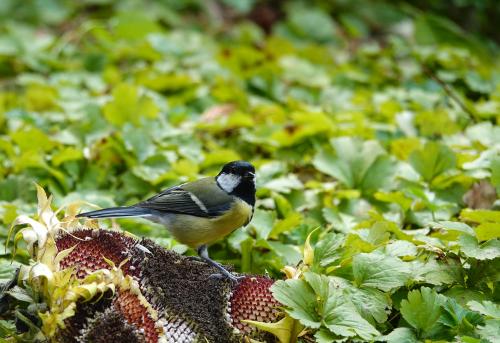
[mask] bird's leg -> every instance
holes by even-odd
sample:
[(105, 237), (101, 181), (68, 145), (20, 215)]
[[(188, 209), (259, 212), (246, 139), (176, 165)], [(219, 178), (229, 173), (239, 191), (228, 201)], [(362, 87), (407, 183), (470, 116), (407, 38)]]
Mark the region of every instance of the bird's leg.
[(205, 263), (205, 260), (198, 256), (186, 256), (185, 259), (187, 259), (187, 260), (196, 262)]
[[(243, 277), (237, 277), (228, 271), (220, 264), (213, 260), (209, 257), (208, 252), (207, 245), (201, 245), (198, 249), (198, 255), (207, 263), (212, 266), (216, 268), (221, 272), (222, 276), (229, 278), (231, 281), (235, 282), (239, 282), (239, 280)], [(211, 276), (216, 276), (219, 274), (215, 274)]]

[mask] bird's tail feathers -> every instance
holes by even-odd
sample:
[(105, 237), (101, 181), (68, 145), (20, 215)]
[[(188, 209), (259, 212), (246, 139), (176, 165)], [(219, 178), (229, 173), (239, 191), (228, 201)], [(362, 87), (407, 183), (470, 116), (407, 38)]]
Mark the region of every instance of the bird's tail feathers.
[(108, 218), (129, 217), (137, 217), (146, 216), (152, 214), (150, 209), (135, 207), (112, 207), (114, 208), (109, 208), (93, 211), (82, 213), (77, 215), (76, 217), (97, 218)]

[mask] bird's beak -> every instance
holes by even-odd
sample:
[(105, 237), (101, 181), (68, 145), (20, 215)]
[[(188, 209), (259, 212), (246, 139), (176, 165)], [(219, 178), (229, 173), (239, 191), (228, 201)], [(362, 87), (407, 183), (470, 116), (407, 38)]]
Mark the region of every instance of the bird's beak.
[(245, 176), (246, 178), (253, 179), (255, 178), (255, 173), (251, 172), (247, 172)]

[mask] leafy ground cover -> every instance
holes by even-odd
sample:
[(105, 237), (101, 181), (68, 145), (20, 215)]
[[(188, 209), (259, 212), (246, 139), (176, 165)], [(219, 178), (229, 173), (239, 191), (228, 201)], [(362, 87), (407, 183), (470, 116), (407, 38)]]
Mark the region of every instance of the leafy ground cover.
[[(0, 25), (0, 234), (4, 241), (15, 216), (36, 213), (35, 181), (53, 194), (57, 207), (79, 199), (103, 206), (131, 204), (166, 187), (214, 173), (228, 160), (241, 159), (252, 161), (258, 168), (258, 208), (252, 223), (211, 248), (211, 256), (243, 272), (266, 273), (281, 279), (284, 266), (289, 279), (275, 283), (273, 294), (319, 343), (346, 340), (404, 342), (431, 341), (495, 342), (500, 336), (499, 282), (500, 278), (500, 215), (498, 197), (500, 190), (500, 65), (495, 44), (469, 34), (449, 20), (408, 7), (379, 2), (331, 14), (327, 2), (315, 2), (316, 7), (299, 1), (287, 2), (273, 13), (272, 6), (253, 7), (254, 1), (164, 3), (150, 2), (138, 8), (133, 2), (89, 1), (69, 6), (53, 0), (50, 6), (31, 5)], [(121, 220), (119, 226), (137, 235), (151, 237), (164, 246), (184, 253), (187, 248), (171, 240), (163, 228), (144, 222)], [(6, 250), (1, 260), (0, 276), (3, 282), (12, 276), (10, 250)], [(15, 260), (28, 264), (29, 254), (21, 249)], [(13, 323), (2, 321), (0, 333), (9, 332)], [(263, 17), (275, 15), (269, 23), (254, 19)], [(3, 10), (15, 5), (6, 0)]]

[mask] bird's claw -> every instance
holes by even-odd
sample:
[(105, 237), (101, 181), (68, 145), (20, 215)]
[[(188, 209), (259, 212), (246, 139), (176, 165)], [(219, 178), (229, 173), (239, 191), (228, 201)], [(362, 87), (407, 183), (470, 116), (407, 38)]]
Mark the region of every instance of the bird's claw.
[(214, 273), (209, 276), (209, 279), (218, 279), (216, 280), (228, 279), (234, 283), (237, 284), (243, 279), (246, 277), (244, 276), (235, 276), (229, 273), (227, 275), (219, 273)]
[(206, 263), (204, 262), (206, 261), (201, 258), (197, 256), (186, 256), (185, 258), (190, 261), (197, 262)]

